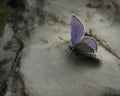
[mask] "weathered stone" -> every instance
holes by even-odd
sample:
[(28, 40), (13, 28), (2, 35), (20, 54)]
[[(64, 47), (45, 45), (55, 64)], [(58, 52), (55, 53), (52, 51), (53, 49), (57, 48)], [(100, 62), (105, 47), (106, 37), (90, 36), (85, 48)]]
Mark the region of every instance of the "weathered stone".
[[(45, 18), (44, 24), (38, 28), (34, 28), (36, 29), (31, 31), (35, 34), (25, 47), (23, 51), (23, 55), (21, 68), (21, 72), (24, 76), (24, 80), (26, 87), (26, 91), (35, 96), (40, 96), (38, 95), (45, 96), (83, 96), (106, 96), (106, 94), (110, 94), (113, 96), (120, 93), (116, 92), (112, 95), (111, 91), (104, 91), (110, 88), (112, 89), (119, 90), (120, 88), (120, 79), (119, 68), (120, 60), (119, 55), (120, 55), (118, 42), (120, 42), (119, 38), (120, 36), (119, 27), (119, 21), (116, 22), (114, 16), (116, 10), (114, 4), (111, 2), (115, 1), (108, 2), (113, 5), (107, 6), (107, 5), (106, 1), (101, 0), (96, 4), (100, 5), (99, 8), (94, 6), (94, 2), (87, 0), (73, 0), (75, 1), (69, 0), (47, 0), (44, 6)], [(87, 60), (82, 60), (82, 58), (76, 58), (65, 52), (69, 44), (68, 41), (70, 41), (70, 20), (72, 13), (78, 16), (85, 27), (85, 31), (86, 31), (88, 35), (92, 36), (97, 39), (98, 47), (97, 57), (102, 61), (100, 64), (95, 64), (95, 62), (91, 62)], [(31, 4), (33, 1), (29, 2), (31, 6), (35, 7), (36, 3)], [(91, 7), (89, 8), (85, 5), (91, 4)], [(59, 36), (65, 40), (65, 41), (58, 38)], [(112, 6), (110, 10), (106, 9), (109, 8)], [(91, 8), (92, 6), (95, 8)], [(119, 1), (118, 4), (119, 7)]]

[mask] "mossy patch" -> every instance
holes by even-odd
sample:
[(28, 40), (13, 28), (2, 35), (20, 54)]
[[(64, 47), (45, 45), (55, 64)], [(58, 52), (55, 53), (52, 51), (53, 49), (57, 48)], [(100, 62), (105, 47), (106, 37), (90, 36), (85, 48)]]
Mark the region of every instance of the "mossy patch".
[(6, 22), (7, 19), (11, 12), (12, 12), (12, 8), (8, 5), (4, 3), (0, 3), (0, 37), (3, 35), (4, 29)]

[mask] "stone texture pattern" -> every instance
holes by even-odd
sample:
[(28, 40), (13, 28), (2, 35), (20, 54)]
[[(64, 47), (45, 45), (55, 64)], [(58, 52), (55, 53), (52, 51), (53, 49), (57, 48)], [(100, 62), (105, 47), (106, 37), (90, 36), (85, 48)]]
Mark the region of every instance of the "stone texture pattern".
[[(44, 4), (43, 10), (45, 18), (44, 23), (40, 26), (37, 22), (37, 26), (34, 30), (30, 31), (31, 35), (31, 39), (27, 42), (24, 48), (22, 57), (21, 61), (22, 63), (20, 71), (23, 75), (24, 80), (26, 88), (26, 92), (34, 96), (91, 96), (115, 96), (116, 94), (120, 94), (119, 89), (120, 91), (120, 53), (119, 49), (120, 49), (119, 43), (120, 39), (119, 40), (120, 35), (119, 28), (120, 25), (119, 20), (119, 11), (117, 11), (116, 6), (119, 6), (119, 1), (111, 0), (90, 0), (92, 1), (86, 0), (46, 0)], [(70, 42), (70, 22), (72, 13), (73, 14), (77, 15), (81, 20), (85, 26), (85, 30), (87, 34), (96, 38), (99, 48), (97, 53), (97, 57), (101, 60), (101, 64), (95, 64), (95, 62), (84, 60), (80, 58), (76, 58), (65, 52)], [(35, 7), (37, 1), (28, 1), (31, 6)], [(58, 39), (59, 36), (65, 40)]]

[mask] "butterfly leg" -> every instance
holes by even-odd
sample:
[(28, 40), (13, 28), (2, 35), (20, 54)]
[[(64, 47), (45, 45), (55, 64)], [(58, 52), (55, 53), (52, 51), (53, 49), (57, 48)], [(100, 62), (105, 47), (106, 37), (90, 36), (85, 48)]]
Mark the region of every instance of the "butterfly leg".
[(73, 55), (73, 51), (74, 53), (73, 49), (73, 48), (74, 47), (70, 46), (68, 48), (71, 53), (69, 54)]
[(64, 51), (67, 52), (69, 51), (69, 48), (68, 48)]
[(70, 53), (70, 55), (73, 55), (73, 51), (68, 48), (69, 49), (67, 49), (64, 51)]
[(73, 49), (70, 45), (65, 51), (65, 52), (69, 52), (72, 56), (73, 52)]
[(72, 49), (70, 54), (73, 55), (73, 51)]

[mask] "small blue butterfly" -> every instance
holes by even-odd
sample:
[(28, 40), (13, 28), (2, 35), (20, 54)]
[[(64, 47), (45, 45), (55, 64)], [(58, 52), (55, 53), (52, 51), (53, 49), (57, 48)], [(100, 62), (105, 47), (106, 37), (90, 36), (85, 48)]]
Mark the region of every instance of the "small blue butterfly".
[(93, 37), (85, 36), (85, 33), (83, 25), (78, 18), (74, 15), (72, 15), (71, 22), (71, 46), (70, 44), (69, 48), (71, 51), (71, 52), (79, 55), (80, 54), (90, 57), (95, 57), (96, 55), (95, 54), (97, 51), (98, 47), (96, 41)]

